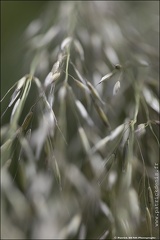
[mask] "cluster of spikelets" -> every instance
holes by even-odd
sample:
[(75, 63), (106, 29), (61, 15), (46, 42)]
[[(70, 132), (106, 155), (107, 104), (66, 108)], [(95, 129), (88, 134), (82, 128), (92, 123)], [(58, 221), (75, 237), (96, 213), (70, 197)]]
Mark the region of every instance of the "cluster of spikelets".
[[(143, 34), (139, 32), (135, 22), (128, 19), (133, 18), (132, 14), (124, 15), (130, 8), (130, 2), (74, 2), (52, 2), (46, 12), (38, 19), (31, 23), (25, 32), (28, 48), (24, 61), (26, 66), (30, 66), (30, 73), (21, 78), (8, 92), (12, 91), (10, 101), (2, 117), (6, 111), (11, 111), (10, 122), (1, 128), (1, 155), (2, 223), (2, 238), (31, 239), (112, 239), (116, 236), (138, 236), (157, 237), (158, 230), (154, 224), (155, 217), (154, 204), (154, 167), (158, 162), (158, 122), (159, 104), (157, 98), (158, 80), (158, 54), (155, 48), (142, 39), (148, 34), (145, 28), (145, 21), (141, 15)], [(158, 33), (156, 27), (152, 37), (156, 39)], [(156, 26), (156, 20), (151, 18), (151, 25)]]

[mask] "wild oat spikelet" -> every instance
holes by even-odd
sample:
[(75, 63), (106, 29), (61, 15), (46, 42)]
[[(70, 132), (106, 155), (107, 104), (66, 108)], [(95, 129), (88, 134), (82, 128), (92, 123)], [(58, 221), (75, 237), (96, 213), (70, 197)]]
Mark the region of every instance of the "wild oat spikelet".
[(149, 231), (150, 236), (152, 237), (152, 224), (151, 215), (149, 210), (147, 206), (146, 208), (146, 218), (147, 224)]
[(113, 96), (117, 95), (118, 91), (119, 93), (120, 85), (120, 81), (117, 81), (114, 86), (113, 91)]
[(101, 107), (96, 103), (94, 103), (95, 109), (96, 107), (97, 112), (101, 119), (104, 124), (107, 128), (110, 127), (110, 124), (106, 115)]
[(148, 200), (149, 208), (151, 215), (152, 216), (153, 216), (153, 212), (154, 202), (152, 190), (150, 186), (148, 188)]
[(122, 158), (123, 156), (122, 163), (122, 172), (126, 172), (126, 171), (128, 164), (128, 152), (129, 144), (129, 140), (128, 138), (124, 146), (123, 150), (123, 154)]
[(31, 110), (26, 116), (21, 126), (23, 132), (24, 131), (27, 129), (30, 122), (32, 118), (33, 114), (33, 113)]

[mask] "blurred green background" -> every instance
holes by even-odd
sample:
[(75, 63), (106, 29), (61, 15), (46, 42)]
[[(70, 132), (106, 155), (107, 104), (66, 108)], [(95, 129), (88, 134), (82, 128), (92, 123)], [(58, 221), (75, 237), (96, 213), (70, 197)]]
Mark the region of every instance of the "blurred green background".
[[(24, 49), (25, 45), (24, 41), (25, 41), (24, 33), (26, 28), (32, 20), (36, 19), (46, 6), (48, 3), (48, 1), (1, 1), (1, 99), (9, 88), (18, 80), (24, 75), (28, 72), (24, 72), (23, 65), (23, 54), (26, 49)], [(1, 110), (3, 112), (8, 101), (8, 98), (6, 98)], [(2, 124), (6, 122), (9, 116), (7, 112), (3, 119)]]

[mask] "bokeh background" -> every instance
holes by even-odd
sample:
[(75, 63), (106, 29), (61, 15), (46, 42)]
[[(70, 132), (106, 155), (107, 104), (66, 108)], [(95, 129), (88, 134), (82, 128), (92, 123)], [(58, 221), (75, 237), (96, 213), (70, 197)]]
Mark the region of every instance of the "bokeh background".
[[(13, 84), (25, 74), (30, 70), (25, 67), (23, 61), (25, 55), (27, 50), (26, 47), (27, 40), (25, 37), (25, 31), (28, 25), (42, 13), (46, 8), (48, 4), (48, 1), (1, 1), (1, 98)], [(2, 121), (2, 123), (8, 122), (9, 115), (7, 112)], [(3, 112), (5, 103), (1, 108), (2, 113)], [(4, 100), (6, 104), (8, 100)]]

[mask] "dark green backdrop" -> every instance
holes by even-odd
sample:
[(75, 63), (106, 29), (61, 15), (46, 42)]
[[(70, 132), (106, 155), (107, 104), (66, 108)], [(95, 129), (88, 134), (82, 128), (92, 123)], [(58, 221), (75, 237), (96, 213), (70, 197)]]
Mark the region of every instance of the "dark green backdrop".
[[(24, 31), (31, 21), (35, 19), (45, 8), (49, 1), (1, 1), (1, 99), (5, 93), (14, 83), (28, 72), (24, 72), (24, 68), (22, 67), (24, 51), (27, 51), (24, 48), (25, 44), (23, 36)], [(7, 102), (7, 97), (2, 104), (1, 111), (3, 112), (6, 106)], [(3, 119), (2, 123), (6, 122), (8, 118), (7, 112)]]

